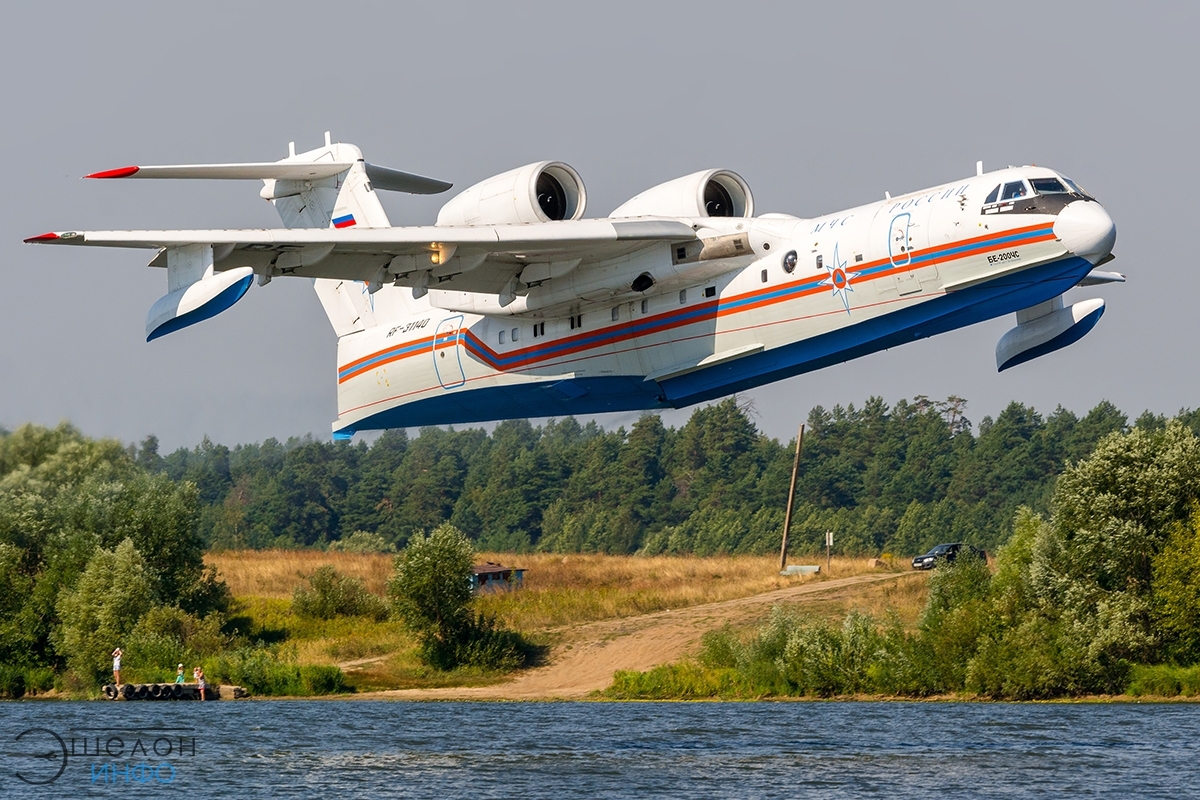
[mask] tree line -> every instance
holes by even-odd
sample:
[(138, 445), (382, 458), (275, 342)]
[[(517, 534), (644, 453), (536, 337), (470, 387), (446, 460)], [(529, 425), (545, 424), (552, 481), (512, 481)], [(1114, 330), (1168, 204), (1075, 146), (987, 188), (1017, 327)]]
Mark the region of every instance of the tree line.
[[(299, 439), (226, 448), (209, 441), (160, 456), (153, 436), (136, 446), (88, 438), (69, 425), (0, 430), (0, 695), (17, 693), (16, 683), (46, 685), (58, 669), (86, 687), (104, 675), (110, 649), (119, 642), (133, 662), (168, 665), (221, 657), (219, 672), (244, 683), (274, 661), (228, 627), (229, 591), (203, 563), (205, 549), (239, 547), (400, 548), (447, 523), (464, 532), (476, 549), (711, 554), (773, 552), (778, 546), (794, 443), (783, 444), (756, 431), (752, 409), (732, 399), (697, 409), (679, 430), (650, 415), (614, 432), (569, 418), (535, 426), (525, 420), (500, 423), (492, 432), (430, 428), (411, 439), (401, 430), (355, 445)], [(860, 407), (815, 408), (808, 417), (793, 534), (796, 550), (818, 550), (831, 529), (840, 552), (909, 554), (944, 540), (964, 540), (993, 549), (1018, 532), (1009, 553), (1029, 553), (1013, 580), (1002, 565), (985, 596), (999, 613), (1019, 602), (1043, 615), (998, 631), (997, 647), (1027, 653), (1026, 631), (1063, 631), (1060, 641), (1110, 642), (1117, 660), (1197, 656), (1193, 563), (1197, 552), (1190, 506), (1197, 498), (1197, 412), (1182, 412), (1175, 421), (1144, 413), (1132, 426), (1112, 404), (1102, 403), (1082, 418), (1060, 408), (1046, 417), (1016, 402), (974, 430), (959, 399), (885, 402), (874, 397)], [(298, 692), (319, 678), (286, 663), (270, 674)], [(1105, 611), (1096, 628), (1060, 616), (1071, 604)], [(455, 642), (472, 659), (472, 647), (499, 648), (507, 639), (489, 634)], [(996, 594), (1002, 587), (1037, 586), (1035, 595)], [(1107, 460), (1086, 459), (1098, 446), (1116, 448)], [(1084, 499), (1056, 506), (1056, 494)]]
[[(218, 549), (371, 546), (402, 548), (412, 535), (448, 522), (465, 532), (480, 550), (627, 553), (767, 553), (778, 547), (795, 443), (766, 438), (755, 426), (753, 408), (733, 398), (696, 410), (678, 430), (649, 413), (628, 429), (609, 430), (568, 417), (536, 426), (525, 420), (502, 421), (493, 430), (426, 428), (413, 438), (402, 430), (386, 432), (370, 444), (317, 441), (310, 437), (229, 447), (205, 439), (198, 446), (161, 455), (154, 435), (128, 450), (133, 461), (148, 473), (195, 485), (200, 505), (198, 531), (206, 547)], [(912, 555), (940, 541), (968, 541), (989, 549), (1008, 539), (1017, 507), (1046, 511), (1057, 473), (1087, 455), (1106, 434), (1131, 428), (1126, 414), (1104, 401), (1082, 417), (1060, 407), (1048, 416), (1015, 402), (974, 429), (961, 398), (902, 400), (891, 405), (874, 396), (860, 406), (815, 407), (808, 416), (797, 489), (792, 540), (798, 553), (822, 550), (826, 531), (832, 529), (837, 552)], [(1163, 428), (1167, 419), (1146, 412), (1134, 424), (1144, 429)], [(1188, 426), (1200, 424), (1199, 413), (1185, 410), (1179, 417)]]
[(777, 608), (770, 621), (747, 638), (730, 629), (708, 633), (700, 659), (641, 673), (618, 673), (610, 693), (619, 697), (660, 698), (727, 696), (876, 694), (918, 696), (966, 692), (991, 698), (1029, 699), (1088, 694), (1196, 694), (1200, 646), (1200, 439), (1179, 421), (1161, 427), (1138, 426), (1128, 433), (1107, 436), (1086, 459), (1068, 466), (1056, 483), (1048, 514), (1019, 510), (1013, 535), (999, 551), (994, 571), (980, 559), (961, 558), (935, 570), (925, 610), (916, 629), (908, 632), (898, 622), (852, 612), (838, 627)]

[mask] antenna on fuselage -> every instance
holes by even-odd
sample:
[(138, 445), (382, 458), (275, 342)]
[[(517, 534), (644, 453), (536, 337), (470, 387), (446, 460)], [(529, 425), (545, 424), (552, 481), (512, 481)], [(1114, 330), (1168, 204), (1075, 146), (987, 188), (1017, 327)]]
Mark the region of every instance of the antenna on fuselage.
[(984, 173), (983, 160), (976, 161), (976, 175), (981, 177)]

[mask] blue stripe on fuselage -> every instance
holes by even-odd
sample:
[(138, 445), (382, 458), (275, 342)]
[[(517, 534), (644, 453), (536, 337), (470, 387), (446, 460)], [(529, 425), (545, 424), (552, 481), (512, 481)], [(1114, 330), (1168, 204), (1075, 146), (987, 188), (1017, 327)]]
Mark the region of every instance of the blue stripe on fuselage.
[(555, 416), (683, 407), (815, 370), (884, 349), (1007, 314), (1056, 297), (1077, 284), (1093, 267), (1088, 261), (1072, 256), (907, 306), (880, 317), (658, 383), (635, 376), (594, 377), (463, 390), (394, 407), (364, 419), (339, 433), (397, 427), (480, 422), (511, 417)]

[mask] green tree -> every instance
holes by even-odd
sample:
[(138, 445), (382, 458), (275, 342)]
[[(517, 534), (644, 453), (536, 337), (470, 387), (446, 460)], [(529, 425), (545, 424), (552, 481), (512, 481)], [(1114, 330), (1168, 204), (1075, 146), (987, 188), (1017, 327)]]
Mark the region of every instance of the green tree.
[(404, 551), (397, 557), (393, 576), (388, 587), (388, 593), (397, 614), (422, 641), (425, 655), (431, 664), (454, 666), (454, 649), (469, 629), (472, 621), (472, 591), (470, 580), (472, 573), (474, 550), (466, 536), (452, 525), (442, 524), (427, 536), (420, 533), (413, 535)]
[(1156, 626), (1164, 638), (1164, 655), (1183, 663), (1200, 663), (1200, 509), (1195, 509), (1188, 520), (1176, 524), (1172, 529), (1161, 551), (1152, 558), (1153, 602)]
[(427, 536), (419, 533), (413, 536), (404, 552), (397, 557), (395, 569), (388, 591), (396, 612), (422, 641), (422, 658), (430, 665), (440, 669), (469, 666), (491, 669), (513, 669), (525, 664), (531, 651), (529, 644), (517, 633), (504, 628), (485, 615), (475, 613), (472, 604), (473, 596), (470, 584), (473, 549), (465, 534), (449, 524), (443, 524)]
[(57, 606), (58, 616), (63, 622), (54, 635), (55, 648), (81, 680), (93, 681), (105, 673), (111, 651), (122, 644), (140, 619), (153, 606), (156, 590), (154, 576), (130, 539), (125, 539), (113, 550), (96, 550), (74, 588), (62, 590)]

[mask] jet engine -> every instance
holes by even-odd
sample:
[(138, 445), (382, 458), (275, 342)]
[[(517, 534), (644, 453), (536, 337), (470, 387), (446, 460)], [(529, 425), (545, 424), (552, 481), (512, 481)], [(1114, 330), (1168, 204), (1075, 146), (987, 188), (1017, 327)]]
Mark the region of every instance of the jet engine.
[(566, 163), (555, 161), (542, 161), (491, 177), (463, 191), (448, 202), (439, 212), (436, 224), (440, 226), (522, 224), (579, 219), (583, 216), (586, 204), (586, 191), (580, 175)]
[(660, 184), (637, 195), (612, 212), (610, 218), (648, 216), (696, 218), (717, 217), (749, 217), (753, 215), (753, 198), (749, 186), (741, 176), (729, 170), (712, 169), (695, 173)]

